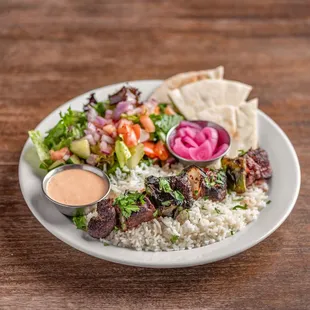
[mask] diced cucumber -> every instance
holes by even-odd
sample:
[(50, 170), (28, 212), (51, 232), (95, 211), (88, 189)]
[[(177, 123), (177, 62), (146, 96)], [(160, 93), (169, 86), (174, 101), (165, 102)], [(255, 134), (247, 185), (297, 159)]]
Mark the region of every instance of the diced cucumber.
[(143, 158), (144, 154), (144, 145), (141, 143), (137, 145), (137, 146), (130, 149), (131, 155), (132, 155), (128, 160), (126, 164), (129, 169), (132, 169), (136, 167), (139, 163), (142, 158)]
[(90, 156), (90, 145), (87, 139), (82, 139), (74, 141), (73, 141), (70, 146), (70, 150), (76, 155), (81, 158), (86, 159)]
[(67, 161), (68, 164), (81, 164), (81, 162), (77, 155), (73, 154)]
[(121, 168), (124, 167), (124, 166), (129, 158), (131, 157), (131, 155), (130, 151), (124, 142), (117, 140), (115, 144), (115, 152), (117, 156), (118, 161)]
[(60, 160), (56, 160), (53, 164), (49, 166), (48, 170), (50, 171), (58, 167), (65, 165), (65, 161), (62, 159)]

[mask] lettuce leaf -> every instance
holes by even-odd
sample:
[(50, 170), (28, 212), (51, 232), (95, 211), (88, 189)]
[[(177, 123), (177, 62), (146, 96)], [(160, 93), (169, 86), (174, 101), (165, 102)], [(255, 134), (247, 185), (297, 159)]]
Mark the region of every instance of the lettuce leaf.
[(149, 116), (152, 120), (155, 126), (155, 138), (164, 142), (165, 142), (166, 136), (169, 130), (173, 127), (178, 124), (183, 120), (182, 116), (177, 114), (173, 115), (168, 115), (164, 114), (158, 115), (153, 114)]
[(38, 155), (41, 162), (43, 162), (50, 159), (49, 149), (48, 148), (44, 143), (43, 137), (42, 137), (41, 133), (37, 130), (32, 130), (28, 132), (29, 136), (31, 139), (36, 149)]
[(86, 218), (84, 215), (77, 215), (73, 217), (72, 220), (76, 227), (78, 229), (86, 231), (87, 227), (87, 223)]
[(58, 150), (66, 146), (69, 146), (73, 140), (81, 139), (84, 135), (84, 131), (87, 126), (87, 120), (86, 116), (84, 112), (73, 111), (70, 107), (65, 114), (60, 113), (61, 118), (59, 122), (52, 129), (48, 131), (48, 135), (44, 138), (44, 143), (49, 149)]

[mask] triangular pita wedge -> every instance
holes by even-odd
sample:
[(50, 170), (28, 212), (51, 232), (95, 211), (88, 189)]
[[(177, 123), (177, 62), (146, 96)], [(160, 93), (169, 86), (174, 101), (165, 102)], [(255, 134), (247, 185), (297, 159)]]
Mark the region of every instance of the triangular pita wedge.
[(220, 125), (226, 129), (229, 133), (232, 138), (236, 135), (237, 127), (236, 110), (237, 108), (233, 106), (219, 106), (211, 109), (206, 109), (200, 112), (198, 118), (195, 119), (199, 120), (205, 120), (214, 122)]
[(194, 114), (200, 113), (201, 110), (210, 109), (222, 105), (227, 105), (238, 106), (245, 101), (252, 89), (249, 85), (234, 81), (224, 80), (203, 80), (189, 84), (175, 90), (169, 91), (169, 95), (176, 106), (187, 119), (191, 119)]
[(178, 74), (171, 77), (164, 81), (153, 93), (150, 97), (160, 102), (166, 103), (171, 101), (168, 95), (168, 91), (178, 88), (190, 83), (205, 79), (223, 79), (224, 71), (224, 67), (220, 66), (214, 69), (198, 71), (194, 71), (183, 73)]
[(241, 149), (246, 151), (251, 148), (255, 149), (258, 147), (257, 118), (258, 99), (256, 98), (244, 103), (243, 103), (236, 109), (236, 113), (237, 127), (236, 133), (233, 137), (231, 147), (228, 154), (229, 157), (236, 157)]

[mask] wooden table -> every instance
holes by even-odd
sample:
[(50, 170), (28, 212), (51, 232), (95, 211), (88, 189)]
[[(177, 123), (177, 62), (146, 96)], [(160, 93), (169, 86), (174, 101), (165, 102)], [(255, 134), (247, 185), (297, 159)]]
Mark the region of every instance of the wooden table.
[[(255, 1), (134, 1), (30, 0), (1, 1), (0, 4), (0, 200), (1, 207), (0, 226), (0, 309), (245, 309), (310, 309), (310, 210), (309, 206), (310, 196), (310, 63), (310, 1), (265, 0)], [(230, 79), (241, 80), (254, 86), (253, 96), (259, 96), (261, 109), (273, 118), (285, 131), (295, 146), (301, 163), (303, 184), (296, 207), (285, 223), (266, 240), (248, 251), (223, 261), (199, 267), (170, 270), (157, 270), (127, 267), (103, 261), (78, 252), (55, 238), (40, 225), (27, 208), (20, 191), (18, 181), (18, 160), (29, 129), (34, 128), (38, 122), (65, 101), (92, 88), (128, 80), (166, 78), (178, 72), (211, 68), (221, 64), (225, 66), (225, 76)]]

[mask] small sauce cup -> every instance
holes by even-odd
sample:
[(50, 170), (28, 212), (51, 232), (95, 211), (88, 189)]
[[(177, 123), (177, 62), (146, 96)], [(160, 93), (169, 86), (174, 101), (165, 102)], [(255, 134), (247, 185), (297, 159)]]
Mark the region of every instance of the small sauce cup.
[(174, 152), (171, 146), (171, 142), (172, 138), (176, 135), (176, 130), (179, 125), (177, 125), (171, 128), (168, 133), (166, 138), (166, 142), (169, 152), (181, 162), (184, 166), (195, 165), (199, 167), (206, 167), (214, 164), (227, 154), (231, 146), (231, 139), (230, 135), (227, 130), (218, 124), (215, 123), (211, 121), (192, 120), (194, 121), (189, 121), (187, 122), (195, 123), (201, 126), (202, 128), (207, 127), (211, 127), (217, 130), (221, 136), (221, 137), (223, 141), (221, 142), (228, 144), (228, 146), (227, 150), (215, 158), (213, 158), (209, 160), (197, 160), (187, 159), (182, 157)]
[[(42, 189), (45, 196), (52, 202), (53, 202), (57, 209), (62, 213), (68, 216), (82, 215), (90, 212), (95, 209), (98, 202), (104, 199), (109, 195), (111, 188), (109, 177), (101, 170), (89, 165), (69, 164), (54, 169), (47, 173), (42, 182)], [(48, 192), (48, 184), (51, 179), (59, 173), (67, 170), (71, 170), (76, 169), (87, 171), (93, 173), (101, 178), (106, 184), (107, 188), (103, 195), (98, 199), (87, 204), (81, 205), (70, 205), (58, 202), (51, 198)]]

